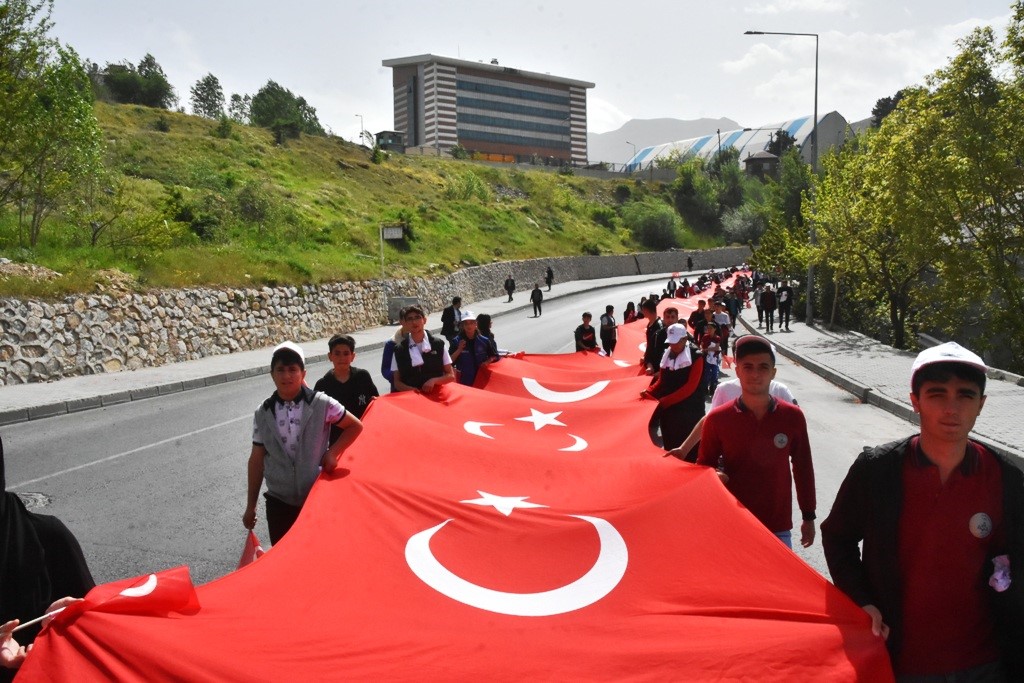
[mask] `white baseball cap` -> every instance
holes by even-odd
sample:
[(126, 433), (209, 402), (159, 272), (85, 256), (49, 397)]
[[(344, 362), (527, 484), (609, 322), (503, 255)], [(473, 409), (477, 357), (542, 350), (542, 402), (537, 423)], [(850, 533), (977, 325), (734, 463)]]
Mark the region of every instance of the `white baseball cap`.
[(476, 322), (477, 315), (471, 311), (467, 311), (461, 314), (460, 324), (469, 321)]
[(987, 372), (988, 368), (979, 356), (955, 342), (948, 342), (943, 344), (926, 349), (919, 353), (912, 366), (911, 381), (919, 370), (929, 365), (937, 363), (959, 363), (973, 367), (983, 372)]
[(687, 334), (687, 329), (685, 325), (680, 323), (671, 324), (667, 329), (667, 344), (675, 344), (686, 338)]
[(296, 343), (289, 341), (285, 341), (276, 346), (273, 350), (272, 358), (278, 354), (278, 352), (287, 350), (299, 356), (303, 369), (305, 365), (305, 357), (302, 348)]

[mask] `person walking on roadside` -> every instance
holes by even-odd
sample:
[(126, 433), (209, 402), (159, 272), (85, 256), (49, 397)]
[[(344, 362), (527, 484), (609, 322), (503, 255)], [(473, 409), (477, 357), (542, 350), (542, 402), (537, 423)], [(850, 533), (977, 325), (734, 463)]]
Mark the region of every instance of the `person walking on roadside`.
[(765, 284), (762, 293), (761, 300), (765, 318), (766, 333), (773, 333), (774, 317), (777, 306), (777, 298), (776, 293), (772, 288), (770, 284)]
[(759, 282), (755, 287), (753, 291), (753, 302), (757, 312), (758, 318), (758, 324), (757, 326), (760, 330), (763, 326), (764, 318), (764, 311), (762, 303), (762, 297), (764, 289), (763, 284)]
[(921, 422), (919, 434), (863, 451), (854, 461), (821, 528), (824, 553), (833, 582), (870, 616), (872, 633), (885, 639), (897, 681), (1024, 681), (1024, 474), (1007, 459), (969, 437), (985, 403), (986, 366), (980, 357), (952, 341), (921, 352), (911, 366), (910, 401)]
[(531, 299), (534, 315), (533, 317), (540, 317), (542, 313), (542, 309), (543, 293), (539, 286), (536, 282), (532, 291), (531, 292)]
[(600, 338), (602, 347), (606, 355), (612, 356), (617, 342), (617, 326), (614, 314), (614, 305), (607, 305), (605, 313), (600, 316)]
[(551, 292), (552, 282), (553, 284), (554, 274), (552, 269), (549, 265), (546, 270), (545, 278), (545, 282), (547, 286), (547, 290)]
[(506, 302), (513, 302), (513, 294), (516, 288), (516, 284), (510, 272), (504, 283), (504, 288), (508, 295), (508, 298)]
[(789, 327), (794, 295), (793, 290), (788, 280), (783, 280), (777, 292), (779, 319), (779, 330), (791, 331)]

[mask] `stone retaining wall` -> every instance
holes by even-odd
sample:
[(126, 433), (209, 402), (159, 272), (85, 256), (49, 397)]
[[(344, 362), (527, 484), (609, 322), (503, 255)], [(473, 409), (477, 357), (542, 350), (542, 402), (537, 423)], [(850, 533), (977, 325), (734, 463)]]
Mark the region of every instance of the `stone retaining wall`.
[(543, 282), (545, 270), (550, 264), (557, 282), (685, 270), (687, 256), (692, 256), (695, 269), (728, 267), (747, 260), (751, 252), (745, 246), (704, 251), (682, 251), (609, 256), (583, 256), (504, 262), (467, 268), (443, 277), (341, 282), (321, 285), (252, 288), (163, 290), (140, 294), (132, 293), (70, 296), (55, 302), (1, 298), (0, 386), (53, 380), (71, 376), (121, 371), (270, 346), (286, 337), (302, 341), (324, 338), (343, 330), (363, 329), (386, 323), (388, 296), (417, 297), (429, 311), (439, 311), (457, 294), (467, 303), (504, 295), (502, 284), (510, 272), (522, 293)]

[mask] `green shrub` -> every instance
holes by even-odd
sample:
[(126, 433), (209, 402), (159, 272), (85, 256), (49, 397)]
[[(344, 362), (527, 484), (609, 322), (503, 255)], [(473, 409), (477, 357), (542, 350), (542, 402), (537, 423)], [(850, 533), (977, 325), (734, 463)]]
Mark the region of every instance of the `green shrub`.
[(230, 137), (233, 129), (233, 121), (227, 116), (222, 114), (219, 119), (218, 123), (213, 130), (213, 136), (223, 139), (226, 139)]
[(658, 250), (663, 250), (679, 246), (678, 231), (680, 227), (678, 217), (671, 208), (663, 204), (652, 202), (636, 202), (625, 206), (623, 213), (623, 220), (630, 229), (635, 240), (647, 248)]

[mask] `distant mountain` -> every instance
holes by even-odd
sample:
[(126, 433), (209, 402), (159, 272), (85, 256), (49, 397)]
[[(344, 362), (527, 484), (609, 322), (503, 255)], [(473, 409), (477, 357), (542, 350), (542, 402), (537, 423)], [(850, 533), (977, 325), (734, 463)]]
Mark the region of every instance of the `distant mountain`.
[(619, 164), (624, 163), (633, 156), (633, 146), (626, 142), (633, 143), (637, 150), (653, 145), (692, 138), (713, 133), (717, 130), (734, 130), (743, 126), (727, 118), (713, 119), (681, 120), (670, 118), (632, 119), (616, 130), (603, 133), (588, 133), (588, 157), (591, 163), (602, 161)]

